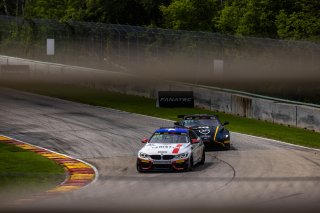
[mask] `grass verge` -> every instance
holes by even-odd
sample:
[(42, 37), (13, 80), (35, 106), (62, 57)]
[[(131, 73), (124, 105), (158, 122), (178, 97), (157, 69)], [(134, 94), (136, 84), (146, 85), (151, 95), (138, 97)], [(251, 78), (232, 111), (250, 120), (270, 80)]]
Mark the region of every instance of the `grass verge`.
[(51, 189), (61, 183), (65, 178), (65, 173), (64, 169), (53, 161), (44, 157), (40, 155), (27, 150), (22, 149), (13, 145), (2, 143), (0, 140), (0, 195), (6, 197), (10, 196), (21, 197), (32, 194), (37, 192), (41, 192), (47, 189)]
[[(4, 84), (4, 86), (10, 87), (16, 89), (35, 93), (59, 98), (93, 105), (117, 109), (129, 112), (142, 114), (162, 118), (174, 120), (178, 120), (176, 116), (180, 114), (207, 113), (213, 113), (212, 111), (200, 109), (180, 108), (156, 108), (156, 100), (142, 97), (127, 95), (114, 92), (104, 91), (85, 87), (69, 85), (48, 83), (34, 83), (23, 83), (12, 85)], [(229, 121), (230, 123), (228, 129), (232, 131), (247, 134), (264, 137), (304, 146), (316, 148), (320, 148), (320, 133), (302, 129), (275, 124), (263, 121), (255, 120), (218, 112), (214, 112), (220, 117), (221, 121)]]

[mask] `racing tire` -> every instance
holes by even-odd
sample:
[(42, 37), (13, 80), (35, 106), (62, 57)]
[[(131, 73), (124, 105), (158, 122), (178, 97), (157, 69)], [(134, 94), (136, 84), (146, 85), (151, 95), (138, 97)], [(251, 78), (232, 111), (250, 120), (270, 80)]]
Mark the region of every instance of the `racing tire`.
[(185, 169), (185, 171), (192, 171), (193, 169), (193, 156), (191, 156), (188, 162), (188, 164)]
[(226, 143), (225, 145), (224, 143), (224, 150), (230, 150), (231, 146), (230, 143)]
[(205, 163), (205, 150), (203, 150), (203, 155), (202, 153), (201, 161), (198, 163), (202, 165)]
[(144, 172), (141, 168), (140, 164), (139, 163), (137, 159), (136, 168), (138, 173), (143, 173)]

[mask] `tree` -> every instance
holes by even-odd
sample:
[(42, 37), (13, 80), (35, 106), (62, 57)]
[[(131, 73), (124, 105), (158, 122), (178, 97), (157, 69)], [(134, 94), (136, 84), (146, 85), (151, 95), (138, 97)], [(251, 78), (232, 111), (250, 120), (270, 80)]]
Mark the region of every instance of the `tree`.
[(87, 10), (87, 1), (83, 0), (68, 0), (66, 4), (65, 11), (63, 15), (64, 16), (59, 19), (62, 21), (67, 21), (71, 20), (76, 21), (82, 21), (85, 19)]
[(177, 29), (190, 30), (213, 31), (215, 30), (213, 22), (214, 18), (218, 15), (218, 12), (220, 8), (220, 0), (173, 0), (170, 5), (166, 6), (160, 6), (160, 10), (162, 11), (164, 18), (164, 26), (170, 28)]
[(295, 0), (295, 4), (290, 8), (286, 8), (281, 10), (278, 15), (276, 20), (277, 32), (280, 38), (289, 39), (307, 39), (320, 41), (320, 1), (304, 0), (296, 1)]
[(243, 15), (244, 16), (246, 3), (243, 1), (228, 1), (220, 12), (220, 16), (217, 18), (215, 23), (216, 27), (220, 32), (228, 34), (236, 34), (238, 28), (240, 24), (240, 20)]
[(5, 15), (18, 16), (22, 16), (26, 18), (34, 18), (53, 19), (64, 22), (69, 20), (94, 22), (113, 23), (159, 27), (164, 27), (174, 29), (207, 31), (211, 31), (237, 35), (266, 37), (290, 39), (303, 39), (320, 40), (320, 1), (316, 0), (216, 0), (49, 0), (0, 0), (0, 14)]
[(74, 0), (28, 0), (26, 7), (26, 16), (29, 17), (51, 19), (55, 19), (61, 21), (75, 20), (76, 21), (85, 21), (96, 22), (113, 23), (137, 25), (150, 25), (150, 14), (146, 9), (156, 12), (159, 2), (166, 1), (154, 1), (148, 2), (145, 0)]
[(228, 1), (225, 6), (222, 10), (219, 18), (216, 22), (216, 27), (223, 33), (251, 36), (270, 37), (277, 37), (277, 32), (275, 22), (277, 14), (282, 7), (285, 2), (274, 0), (244, 0), (242, 1)]
[(25, 10), (25, 17), (30, 18), (54, 19), (59, 20), (63, 18), (65, 14), (65, 8), (67, 8), (67, 0), (49, 0), (51, 1), (43, 0), (28, 0), (26, 1)]
[(163, 18), (162, 13), (160, 10), (160, 6), (168, 6), (171, 2), (171, 0), (139, 0), (140, 4), (142, 5), (148, 16), (149, 24), (147, 25), (156, 26), (161, 26), (165, 23), (163, 23)]
[(24, 11), (25, 0), (0, 0), (0, 15), (5, 15), (18, 16), (23, 15)]
[(92, 20), (107, 23), (117, 23), (121, 24), (140, 25), (144, 25), (150, 22), (147, 20), (148, 15), (141, 4), (138, 0), (133, 0), (129, 1), (125, 0), (87, 0), (87, 9), (86, 20)]

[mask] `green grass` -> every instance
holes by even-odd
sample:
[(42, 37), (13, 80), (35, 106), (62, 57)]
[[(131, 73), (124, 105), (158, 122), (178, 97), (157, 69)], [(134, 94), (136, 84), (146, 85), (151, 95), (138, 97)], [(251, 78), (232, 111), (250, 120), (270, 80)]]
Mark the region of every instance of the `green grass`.
[[(156, 100), (152, 99), (99, 90), (84, 87), (59, 84), (29, 83), (22, 83), (24, 84), (6, 85), (17, 89), (22, 90), (63, 99), (94, 105), (112, 108), (130, 112), (148, 115), (173, 120), (178, 120), (176, 116), (179, 114), (206, 113), (214, 113), (211, 111), (201, 109), (179, 108), (156, 108)], [(265, 137), (272, 139), (280, 140), (286, 142), (305, 146), (309, 147), (320, 148), (320, 133), (302, 129), (280, 125), (262, 121), (240, 117), (228, 114), (217, 112), (215, 112), (220, 118), (222, 122), (229, 121), (230, 125), (227, 126), (229, 130), (242, 133)]]
[(62, 182), (65, 178), (65, 173), (64, 169), (53, 161), (46, 158), (38, 154), (20, 148), (13, 145), (6, 144), (0, 141), (0, 195), (9, 195), (21, 197), (55, 187)]

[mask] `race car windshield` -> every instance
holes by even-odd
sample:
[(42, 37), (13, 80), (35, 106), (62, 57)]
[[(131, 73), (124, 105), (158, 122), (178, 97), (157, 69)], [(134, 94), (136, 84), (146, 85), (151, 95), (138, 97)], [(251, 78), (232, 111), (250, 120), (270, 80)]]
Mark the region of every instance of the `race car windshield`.
[(150, 139), (149, 143), (188, 143), (189, 141), (187, 135), (175, 134), (156, 134)]
[(216, 126), (220, 125), (220, 122), (218, 120), (214, 119), (192, 119), (188, 120), (184, 120), (184, 126), (188, 127), (201, 126)]

